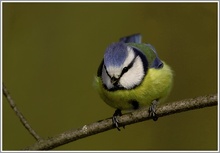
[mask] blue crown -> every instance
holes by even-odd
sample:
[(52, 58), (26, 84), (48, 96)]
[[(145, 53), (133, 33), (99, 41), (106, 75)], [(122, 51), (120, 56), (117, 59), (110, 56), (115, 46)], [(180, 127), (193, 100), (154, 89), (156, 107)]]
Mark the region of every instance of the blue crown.
[(107, 47), (106, 51), (104, 55), (104, 63), (106, 67), (111, 66), (121, 66), (124, 62), (126, 58), (128, 53), (127, 51), (127, 47), (124, 43), (120, 42), (116, 43), (113, 43)]

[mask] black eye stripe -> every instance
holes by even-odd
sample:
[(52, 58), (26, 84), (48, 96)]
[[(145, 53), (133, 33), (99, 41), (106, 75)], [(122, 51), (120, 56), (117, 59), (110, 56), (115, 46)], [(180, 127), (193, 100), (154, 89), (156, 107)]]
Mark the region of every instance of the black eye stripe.
[(137, 55), (135, 55), (134, 59), (130, 62), (128, 66), (123, 68), (122, 72), (119, 78), (121, 78), (123, 75), (125, 73), (132, 67), (137, 57)]
[(103, 66), (104, 64), (104, 68), (106, 72), (106, 73), (109, 77), (110, 79), (111, 77), (108, 72), (106, 67), (104, 63)]

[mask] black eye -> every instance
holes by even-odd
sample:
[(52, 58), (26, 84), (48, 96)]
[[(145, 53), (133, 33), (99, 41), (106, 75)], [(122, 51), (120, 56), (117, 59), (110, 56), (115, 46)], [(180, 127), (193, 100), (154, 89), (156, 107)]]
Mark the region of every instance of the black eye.
[(129, 68), (128, 67), (124, 67), (122, 71), (124, 73), (126, 73), (127, 72)]

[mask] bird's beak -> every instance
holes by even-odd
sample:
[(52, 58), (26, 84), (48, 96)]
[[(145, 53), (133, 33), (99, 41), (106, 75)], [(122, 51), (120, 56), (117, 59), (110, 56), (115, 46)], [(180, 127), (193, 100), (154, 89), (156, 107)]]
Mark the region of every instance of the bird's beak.
[(119, 79), (115, 77), (113, 77), (111, 78), (111, 82), (113, 85), (117, 85), (118, 83), (118, 81)]

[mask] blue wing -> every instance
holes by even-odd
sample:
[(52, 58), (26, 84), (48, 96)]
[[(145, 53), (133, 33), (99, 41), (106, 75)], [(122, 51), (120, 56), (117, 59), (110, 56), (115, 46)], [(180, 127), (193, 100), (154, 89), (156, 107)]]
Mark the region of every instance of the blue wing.
[(120, 38), (119, 42), (120, 40), (120, 42), (129, 43), (141, 43), (141, 38), (142, 38), (140, 34), (134, 34), (132, 35)]
[(147, 46), (154, 52), (156, 56), (151, 66), (152, 67), (158, 69), (163, 67), (163, 63), (158, 56), (155, 48), (153, 48), (155, 47), (150, 44), (146, 44), (146, 46)]

